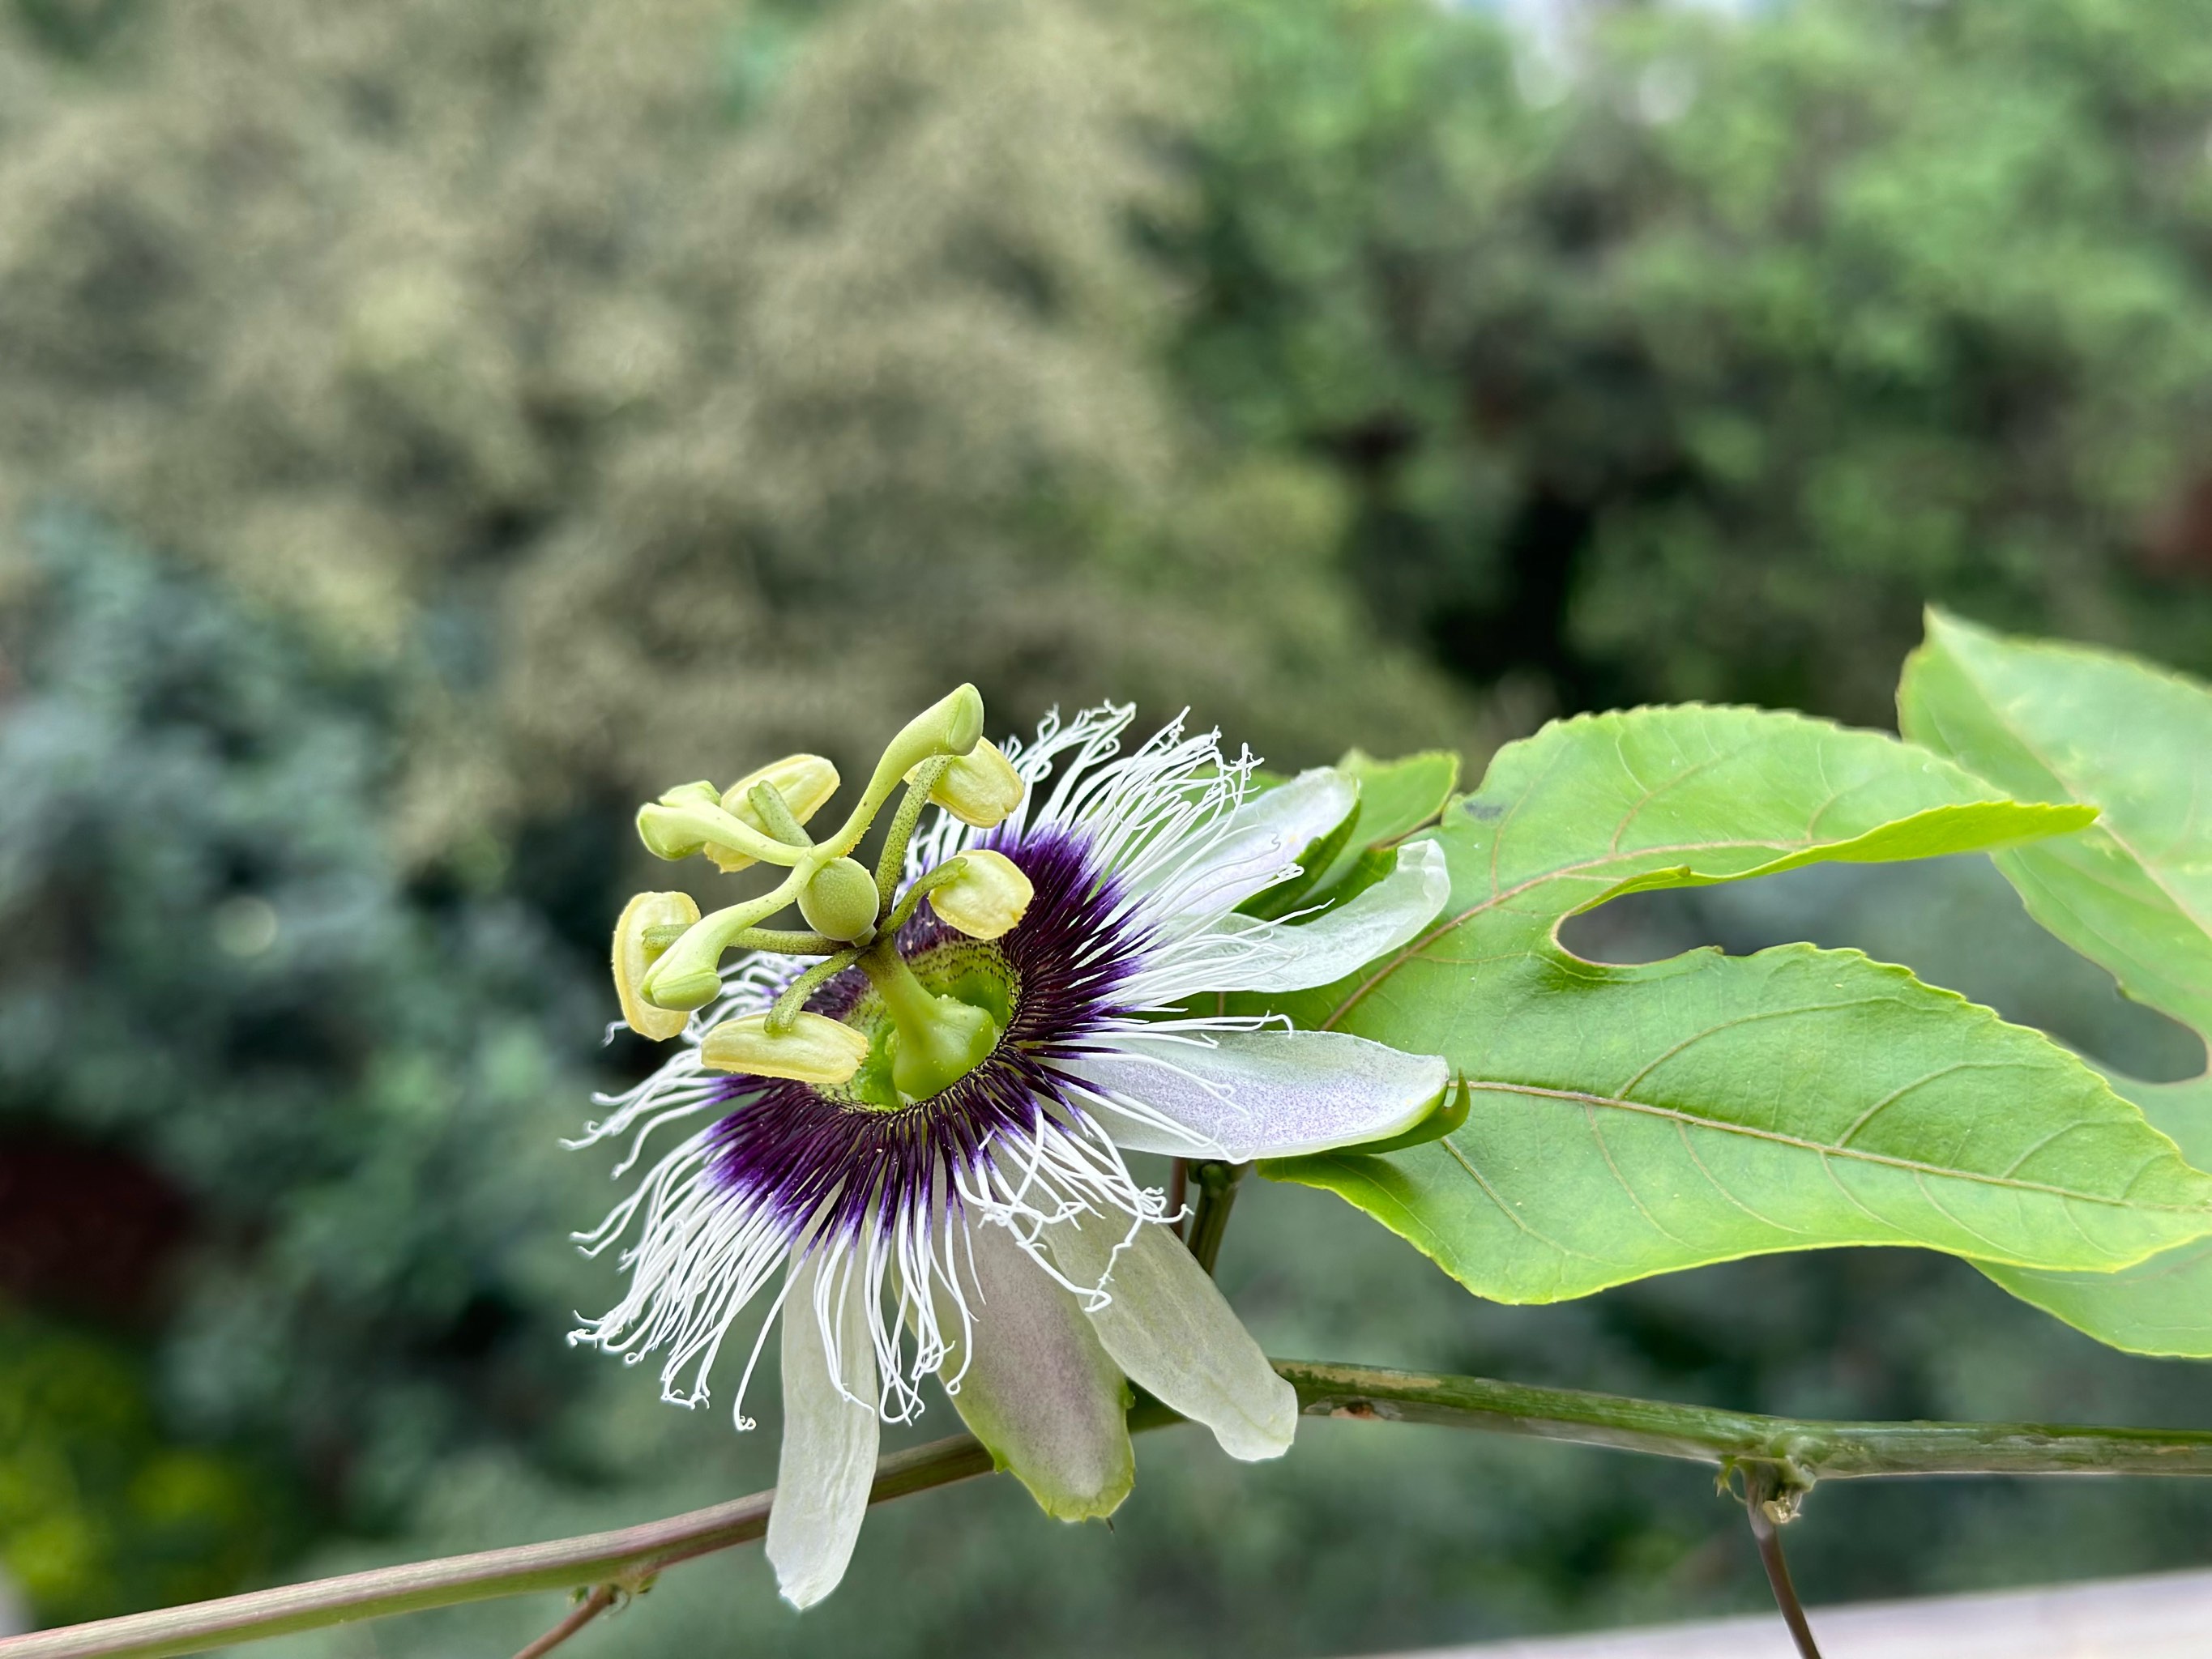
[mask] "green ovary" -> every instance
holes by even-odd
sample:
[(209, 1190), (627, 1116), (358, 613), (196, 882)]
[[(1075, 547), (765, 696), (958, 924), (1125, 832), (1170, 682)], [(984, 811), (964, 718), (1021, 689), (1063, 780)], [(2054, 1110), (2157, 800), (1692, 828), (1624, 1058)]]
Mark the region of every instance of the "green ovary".
[(871, 1036), (870, 1054), (849, 1082), (824, 1092), (870, 1109), (897, 1111), (933, 1097), (969, 1073), (993, 1053), (1018, 1000), (1018, 977), (995, 946), (970, 940), (945, 944), (916, 954), (910, 962), (897, 956), (887, 940), (861, 959), (872, 984), (844, 1018)]

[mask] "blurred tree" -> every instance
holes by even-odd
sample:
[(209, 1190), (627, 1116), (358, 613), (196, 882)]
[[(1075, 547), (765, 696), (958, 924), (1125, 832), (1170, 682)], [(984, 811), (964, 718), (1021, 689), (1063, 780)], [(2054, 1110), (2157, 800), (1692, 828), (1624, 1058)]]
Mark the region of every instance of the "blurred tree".
[[(519, 907), (410, 887), (392, 855), (380, 812), (398, 761), (389, 690), (378, 678), (331, 671), (295, 635), (73, 516), (45, 520), (29, 559), (14, 559), (0, 653), (0, 1296), (155, 1342), (170, 1430), (252, 1442), (301, 1471), (310, 1492), (356, 1525), (402, 1514), (428, 1469), (464, 1445), (520, 1443), (540, 1432), (580, 1370), (558, 1342), (574, 1268), (562, 1236), (589, 1202), (554, 1143), (584, 1091), (577, 1057), (599, 1018), (567, 960)], [(13, 1425), (0, 1443), (58, 1457), (89, 1437), (106, 1447), (78, 1482), (37, 1480), (9, 1464), (0, 1549), (50, 1614), (118, 1597), (167, 1596), (241, 1567), (237, 1543), (216, 1535), (196, 1578), (153, 1576), (150, 1560), (49, 1571), (15, 1526), (64, 1523), (60, 1493), (113, 1492), (125, 1520), (166, 1492), (188, 1511), (233, 1502), (221, 1465), (162, 1463), (131, 1362), (89, 1337), (19, 1348), (0, 1393)]]
[(60, 490), (103, 507), (365, 647), (416, 663), (415, 726), (435, 739), (407, 795), (412, 838), (442, 848), (517, 791), (526, 802), (739, 769), (757, 748), (888, 724), (959, 677), (978, 680), (1009, 723), (1059, 702), (1143, 686), (1148, 702), (1189, 702), (1284, 757), (1462, 734), (1468, 712), (1413, 653), (1381, 645), (1334, 567), (1342, 507), (1331, 481), (1249, 467), (1195, 441), (1157, 367), (1177, 292), (1143, 234), (1186, 211), (1176, 144), (1200, 112), (1187, 54), (1116, 0), (891, 0), (822, 11), (688, 0), (534, 5), (149, 3), (63, 42), (27, 12), (0, 42), (0, 82), (22, 88), (0, 130), (0, 509)]
[(1596, 16), (1568, 60), (1516, 47), (1486, 20), (1408, 0), (1211, 3), (1241, 79), (1207, 141), (1205, 213), (1190, 251), (1203, 290), (1179, 359), (1189, 393), (1226, 430), (1328, 460), (1358, 499), (1351, 553), (1381, 612), (1424, 633), (1443, 659), (1475, 680), (1533, 675), (1567, 706), (1652, 697), (1740, 697), (1886, 721), (1893, 669), (1932, 597), (2008, 624), (2116, 641), (2203, 669), (2212, 658), (2212, 40), (2191, 0), (1803, 0), (1738, 20), (1629, 6)]

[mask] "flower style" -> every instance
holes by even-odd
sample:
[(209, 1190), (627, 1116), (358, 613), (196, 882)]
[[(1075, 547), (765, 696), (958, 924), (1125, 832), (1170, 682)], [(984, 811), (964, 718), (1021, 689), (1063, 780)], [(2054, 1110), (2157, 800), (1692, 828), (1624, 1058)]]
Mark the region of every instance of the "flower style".
[[(629, 1294), (574, 1336), (636, 1360), (665, 1349), (664, 1396), (695, 1406), (732, 1326), (774, 1285), (744, 1376), (747, 1381), (781, 1311), (785, 1429), (767, 1549), (786, 1598), (803, 1607), (827, 1595), (842, 1576), (865, 1511), (882, 1422), (910, 1420), (933, 1372), (970, 1429), (1052, 1515), (1069, 1521), (1110, 1515), (1133, 1483), (1125, 1377), (1211, 1430), (1232, 1457), (1278, 1456), (1292, 1441), (1297, 1403), (1173, 1229), (1164, 1195), (1132, 1176), (1125, 1150), (1241, 1162), (1376, 1140), (1419, 1124), (1448, 1086), (1445, 1061), (1271, 1018), (1206, 1012), (1199, 994), (1287, 991), (1330, 983), (1415, 936), (1448, 895), (1440, 849), (1423, 841), (1403, 845), (1392, 874), (1318, 916), (1263, 921), (1238, 906), (1297, 872), (1297, 856), (1353, 810), (1355, 785), (1328, 769), (1258, 791), (1249, 755), (1225, 761), (1214, 735), (1186, 736), (1179, 721), (1122, 756), (1127, 707), (1043, 724), (1034, 744), (988, 751), (1007, 798), (981, 813), (946, 800), (907, 850), (909, 897), (861, 962), (804, 988), (806, 1054), (833, 1057), (783, 1075), (716, 1070), (774, 1050), (764, 1018), (805, 964), (758, 952), (737, 963), (666, 1063), (585, 1139), (628, 1138), (627, 1172), (660, 1127), (705, 1115), (712, 1120), (658, 1160), (585, 1244), (593, 1254), (623, 1240)], [(912, 889), (939, 882), (944, 909), (912, 905)]]

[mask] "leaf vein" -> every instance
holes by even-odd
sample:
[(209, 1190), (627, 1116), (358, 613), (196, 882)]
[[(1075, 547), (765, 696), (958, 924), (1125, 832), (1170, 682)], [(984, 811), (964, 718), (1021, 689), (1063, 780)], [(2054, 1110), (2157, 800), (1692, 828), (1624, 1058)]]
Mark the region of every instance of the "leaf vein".
[(1916, 1170), (1914, 1174), (1915, 1184), (1929, 1204), (1941, 1215), (1960, 1231), (1990, 1245), (1998, 1259), (2017, 1255), (2016, 1251), (1965, 1221), (1942, 1202), (1929, 1187), (1924, 1171)]
[[(1959, 666), (1982, 694), (1985, 702), (2027, 753), (2066, 793), (2072, 803), (2094, 805), (2070, 776), (2045, 754), (1988, 690), (1971, 665), (1962, 660)], [(2174, 891), (2160, 872), (2159, 866), (2148, 859), (2116, 825), (2108, 815), (2099, 819), (2097, 826), (2138, 865), (2178, 913), (2207, 933), (2212, 933), (2212, 920), (2200, 915)]]
[(1690, 1139), (1687, 1124), (1678, 1117), (1674, 1126), (1686, 1153), (1699, 1172), (1720, 1195), (1755, 1220), (1774, 1231), (1803, 1235), (1808, 1230), (1785, 1225), (1763, 1214), (1731, 1192), (1706, 1165)]
[(1905, 1158), (1822, 1144), (1808, 1139), (1696, 1115), (1671, 1108), (1583, 1091), (1492, 1080), (1475, 1080), (1472, 1086), (1485, 1091), (1523, 1095), (1640, 1113), (1717, 1133), (1734, 1134), (1867, 1164), (1960, 1180), (2086, 1203), (2183, 1214), (2203, 1213), (2208, 1206), (2197, 1204), (2142, 1205), (2126, 1199), (1987, 1173), (1948, 1168)]
[(1959, 1061), (1929, 1073), (1901, 1085), (1868, 1107), (1836, 1142), (1838, 1148), (1847, 1147), (1872, 1119), (1899, 1099), (1929, 1084), (1960, 1072), (1972, 1070), (2008, 1070), (2015, 1068), (2015, 1062), (1978, 1062)]
[(1458, 1147), (1451, 1136), (1446, 1135), (1438, 1142), (1477, 1183), (1497, 1208), (1524, 1232), (1563, 1255), (1598, 1262), (1601, 1258), (1562, 1244), (1533, 1226), (1510, 1205)]
[(1660, 1222), (1623, 1175), (1605, 1138), (1595, 1107), (1585, 1104), (1585, 1114), (1592, 1135), (1616, 1181), (1638, 1211), (1656, 1232), (1686, 1249), (1695, 1249), (1692, 1243)]
[(1615, 1091), (1621, 1098), (1661, 1066), (1705, 1039), (1752, 1024), (1806, 1014), (1840, 1011), (1881, 1003), (1889, 999), (1869, 995), (1833, 1003), (1806, 1004), (1787, 1008), (1757, 1011), (1725, 1020), (1692, 1034), (1652, 1059)]

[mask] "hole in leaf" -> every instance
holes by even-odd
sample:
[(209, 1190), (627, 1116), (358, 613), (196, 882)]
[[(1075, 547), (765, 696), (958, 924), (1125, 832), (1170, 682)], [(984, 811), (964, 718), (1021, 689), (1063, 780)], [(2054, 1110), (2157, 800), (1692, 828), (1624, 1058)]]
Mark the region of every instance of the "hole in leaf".
[(1630, 896), (1568, 921), (1559, 933), (1565, 947), (1587, 960), (1625, 965), (1659, 961), (1709, 945), (1738, 956), (1796, 940), (1861, 951), (1878, 960), (1906, 965), (1925, 981), (1959, 992), (2018, 1024), (2036, 1027), (2100, 1064), (2148, 1082), (2179, 1081), (2200, 1075), (2206, 1066), (2206, 1047), (2196, 1034), (2166, 1016), (2121, 995), (2109, 973), (2076, 954), (2033, 921), (2009, 884), (1984, 858), (1970, 856), (1902, 865), (1826, 865), (1753, 881)]

